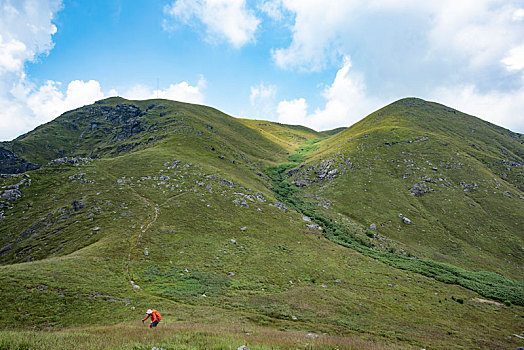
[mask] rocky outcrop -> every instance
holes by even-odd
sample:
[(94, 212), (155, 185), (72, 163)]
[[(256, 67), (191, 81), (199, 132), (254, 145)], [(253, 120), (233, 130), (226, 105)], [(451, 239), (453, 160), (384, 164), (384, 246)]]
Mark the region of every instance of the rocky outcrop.
[(355, 168), (350, 158), (345, 159), (343, 155), (339, 154), (334, 154), (332, 158), (322, 160), (317, 164), (307, 168), (303, 165), (298, 168), (288, 171), (287, 175), (294, 178), (292, 182), (296, 187), (306, 187), (313, 183), (328, 181), (332, 180), (349, 170)]
[(79, 157), (64, 157), (62, 158), (58, 158), (50, 161), (49, 164), (69, 164), (76, 165), (83, 164), (87, 164), (93, 160), (91, 158)]
[(11, 174), (22, 173), (28, 171), (35, 170), (39, 168), (39, 166), (26, 160), (19, 157), (13, 152), (3, 147), (0, 147), (0, 173), (5, 174)]

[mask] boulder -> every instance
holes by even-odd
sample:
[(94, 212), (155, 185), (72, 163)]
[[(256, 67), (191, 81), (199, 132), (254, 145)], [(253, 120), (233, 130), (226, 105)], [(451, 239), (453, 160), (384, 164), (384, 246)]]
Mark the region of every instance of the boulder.
[(430, 190), (424, 181), (422, 181), (413, 185), (409, 190), (409, 191), (413, 196), (418, 197), (423, 195), (429, 192)]
[(275, 204), (271, 205), (281, 210), (286, 213), (288, 212), (288, 208), (282, 203), (277, 201), (276, 203), (275, 201)]
[(376, 224), (370, 224), (370, 230), (376, 230)]
[(322, 160), (319, 165), (317, 170), (315, 172), (316, 177), (321, 180), (329, 180), (334, 178), (339, 173), (338, 169), (331, 169), (335, 161), (333, 159), (330, 159), (326, 160)]
[(410, 219), (406, 217), (402, 217), (402, 222), (406, 224), (411, 224), (411, 220)]
[(80, 210), (85, 208), (85, 202), (82, 200), (77, 200), (73, 202), (72, 205), (74, 209), (74, 211), (80, 211)]
[(17, 199), (21, 197), (22, 193), (16, 188), (12, 188), (14, 189), (9, 189), (4, 191), (0, 196), (1, 199), (12, 202), (12, 201), (16, 201)]
[(309, 229), (318, 230), (322, 230), (322, 228), (317, 224), (308, 224), (306, 225)]

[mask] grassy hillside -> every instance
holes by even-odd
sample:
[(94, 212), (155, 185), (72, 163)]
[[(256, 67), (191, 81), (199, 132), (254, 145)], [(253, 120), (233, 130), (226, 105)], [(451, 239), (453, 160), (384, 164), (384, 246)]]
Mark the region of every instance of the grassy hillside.
[[(523, 279), (524, 237), (524, 158), (522, 136), (444, 106), (415, 99), (405, 99), (392, 104), (374, 113), (340, 134), (317, 144), (318, 150), (310, 156), (308, 163), (292, 176), (291, 180), (303, 188), (304, 195), (318, 204), (321, 210), (333, 218), (357, 223), (366, 227), (375, 226), (374, 241), (383, 248), (397, 250), (407, 255), (430, 258), (474, 270), (490, 270), (521, 280)], [(401, 216), (407, 217), (412, 224), (405, 224)]]
[[(357, 134), (369, 141), (375, 137), (360, 124), (331, 136), (304, 128), (265, 122), (234, 119), (208, 107), (183, 104), (166, 100), (140, 101), (106, 100), (96, 106), (134, 105), (145, 111), (153, 103), (167, 108), (150, 110), (138, 119), (149, 128), (125, 139), (114, 139), (128, 124), (111, 129), (102, 114), (83, 118), (81, 110), (73, 111), (17, 140), (21, 156), (44, 167), (27, 173), (0, 177), (0, 196), (10, 189), (20, 191), (17, 200), (5, 200), (0, 223), (0, 294), (0, 348), (100, 348), (229, 349), (245, 344), (252, 349), (335, 348), (375, 349), (388, 348), (516, 348), (524, 323), (522, 306), (494, 302), (471, 290), (386, 263), (329, 235), (330, 226), (318, 227), (314, 221), (325, 217), (327, 225), (341, 224), (364, 243), (377, 241), (368, 236), (369, 221), (362, 220), (375, 211), (358, 208), (360, 198), (352, 174), (361, 174), (358, 183), (366, 189), (370, 169), (364, 166), (364, 151), (360, 159), (340, 142)], [(350, 154), (352, 165), (325, 180), (308, 183), (308, 168), (334, 157), (334, 151), (345, 157)], [(424, 250), (394, 237), (395, 255), (402, 256), (401, 249), (413, 249), (413, 254), (431, 257), (431, 243), (438, 249), (440, 241), (425, 240)], [(140, 320), (149, 307), (160, 311), (164, 319), (154, 334), (143, 329)], [(301, 188), (286, 182), (287, 174), (281, 172), (282, 180), (275, 182), (274, 166), (284, 163), (305, 164), (292, 178)], [(426, 196), (397, 199), (398, 193), (391, 190), (391, 199), (412, 221), (411, 227), (420, 227), (419, 218), (407, 210), (424, 206), (399, 207)], [(509, 258), (510, 267), (501, 257), (497, 262), (508, 278), (521, 279), (518, 257)], [(311, 219), (292, 209), (293, 202), (281, 202), (288, 198), (316, 203)], [(57, 141), (46, 137), (72, 120), (77, 127), (75, 135)], [(80, 161), (66, 160), (45, 165), (58, 154), (48, 150), (58, 147), (64, 154), (97, 157)], [(475, 267), (473, 256), (465, 252), (463, 261), (456, 261), (456, 266)], [(380, 236), (392, 240), (376, 217), (372, 217)], [(377, 215), (387, 215), (388, 207), (380, 207), (377, 199)], [(94, 118), (105, 132), (90, 130)], [(520, 233), (507, 232), (504, 237), (521, 240)], [(508, 204), (511, 215), (521, 218), (515, 208)], [(401, 183), (389, 174), (387, 167), (379, 173)], [(122, 145), (139, 143), (131, 149), (117, 148)], [(366, 207), (376, 204), (365, 196)], [(489, 258), (499, 258), (489, 250)]]

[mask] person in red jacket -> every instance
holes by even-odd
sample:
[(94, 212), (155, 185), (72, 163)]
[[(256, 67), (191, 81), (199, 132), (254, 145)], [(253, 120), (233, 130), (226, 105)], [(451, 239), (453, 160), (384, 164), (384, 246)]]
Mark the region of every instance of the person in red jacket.
[(146, 311), (147, 316), (141, 321), (144, 323), (144, 321), (151, 317), (151, 321), (150, 328), (156, 327), (161, 320), (161, 318), (160, 313), (156, 310), (153, 309), (153, 310), (150, 309)]

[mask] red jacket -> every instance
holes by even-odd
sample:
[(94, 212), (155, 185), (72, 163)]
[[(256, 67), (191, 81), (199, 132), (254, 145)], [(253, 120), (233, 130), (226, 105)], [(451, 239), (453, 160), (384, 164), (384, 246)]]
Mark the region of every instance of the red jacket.
[(151, 315), (151, 321), (152, 323), (156, 321), (161, 321), (161, 317), (159, 312), (158, 311), (153, 309), (152, 312), (152, 314), (148, 314), (143, 320), (144, 321), (148, 319)]

